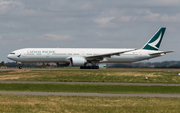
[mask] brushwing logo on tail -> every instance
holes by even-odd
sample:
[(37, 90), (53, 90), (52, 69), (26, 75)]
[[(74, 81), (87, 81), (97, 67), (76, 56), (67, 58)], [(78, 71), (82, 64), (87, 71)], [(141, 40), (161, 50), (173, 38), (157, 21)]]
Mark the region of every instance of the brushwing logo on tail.
[(158, 47), (156, 45), (159, 43), (160, 39), (161, 41), (162, 31), (159, 36), (154, 42), (150, 43), (148, 43), (148, 45), (154, 48), (158, 49)]
[(142, 48), (142, 49), (149, 50), (154, 50), (158, 51), (159, 48), (164, 34), (166, 29), (167, 28), (163, 27), (159, 29), (158, 32), (156, 32), (153, 36)]

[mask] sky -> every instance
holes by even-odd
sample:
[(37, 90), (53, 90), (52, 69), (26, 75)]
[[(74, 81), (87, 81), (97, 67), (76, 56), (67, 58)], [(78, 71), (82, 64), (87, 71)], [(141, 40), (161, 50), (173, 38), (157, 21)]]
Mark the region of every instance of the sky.
[(99, 48), (141, 48), (155, 33), (160, 27), (165, 27), (167, 28), (162, 42), (159, 50), (163, 50), (165, 51), (172, 50), (176, 51), (174, 53), (170, 53), (162, 57), (157, 58), (149, 60), (148, 62), (175, 61), (180, 61), (180, 37), (180, 0), (0, 0), (0, 61), (8, 62), (7, 55), (12, 51), (17, 49), (26, 48)]

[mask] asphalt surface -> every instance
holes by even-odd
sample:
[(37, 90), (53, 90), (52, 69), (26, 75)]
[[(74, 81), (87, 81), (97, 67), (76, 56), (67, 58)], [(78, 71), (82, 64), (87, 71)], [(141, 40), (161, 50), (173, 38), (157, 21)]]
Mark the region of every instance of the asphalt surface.
[[(157, 71), (172, 72), (180, 72), (180, 69), (176, 68), (178, 69), (168, 68), (101, 68), (98, 70), (112, 70), (127, 71)], [(16, 68), (8, 68), (6, 69), (0, 69), (1, 70), (83, 70), (81, 71), (86, 70), (90, 70), (93, 71), (98, 69), (86, 69), (72, 68), (24, 68), (20, 69)]]
[(180, 84), (172, 84), (158, 83), (117, 83), (103, 82), (58, 82), (44, 81), (0, 81), (0, 83), (26, 83), (41, 84), (84, 84), (99, 85), (140, 85), (155, 86), (180, 86)]
[(32, 92), (16, 91), (0, 91), (0, 94), (4, 94), (19, 95), (32, 95), (47, 96), (53, 96), (51, 95), (56, 96), (90, 96), (105, 97), (160, 97), (175, 98), (180, 98), (180, 94), (160, 94), (144, 93), (82, 93), (66, 92)]

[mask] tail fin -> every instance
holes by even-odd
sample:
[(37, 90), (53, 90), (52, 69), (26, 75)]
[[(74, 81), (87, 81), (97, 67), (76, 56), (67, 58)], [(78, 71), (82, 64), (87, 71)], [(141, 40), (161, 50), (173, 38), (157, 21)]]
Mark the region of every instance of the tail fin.
[(159, 29), (155, 34), (142, 48), (142, 49), (151, 50), (158, 50), (160, 46), (164, 33), (166, 29), (167, 28), (163, 27)]

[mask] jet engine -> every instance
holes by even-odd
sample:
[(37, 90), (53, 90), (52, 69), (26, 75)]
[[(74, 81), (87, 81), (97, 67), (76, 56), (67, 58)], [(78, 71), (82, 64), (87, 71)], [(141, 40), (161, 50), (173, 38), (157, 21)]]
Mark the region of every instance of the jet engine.
[(86, 65), (87, 61), (84, 57), (76, 56), (78, 57), (72, 57), (71, 60), (71, 65), (74, 66), (84, 66), (85, 63)]

